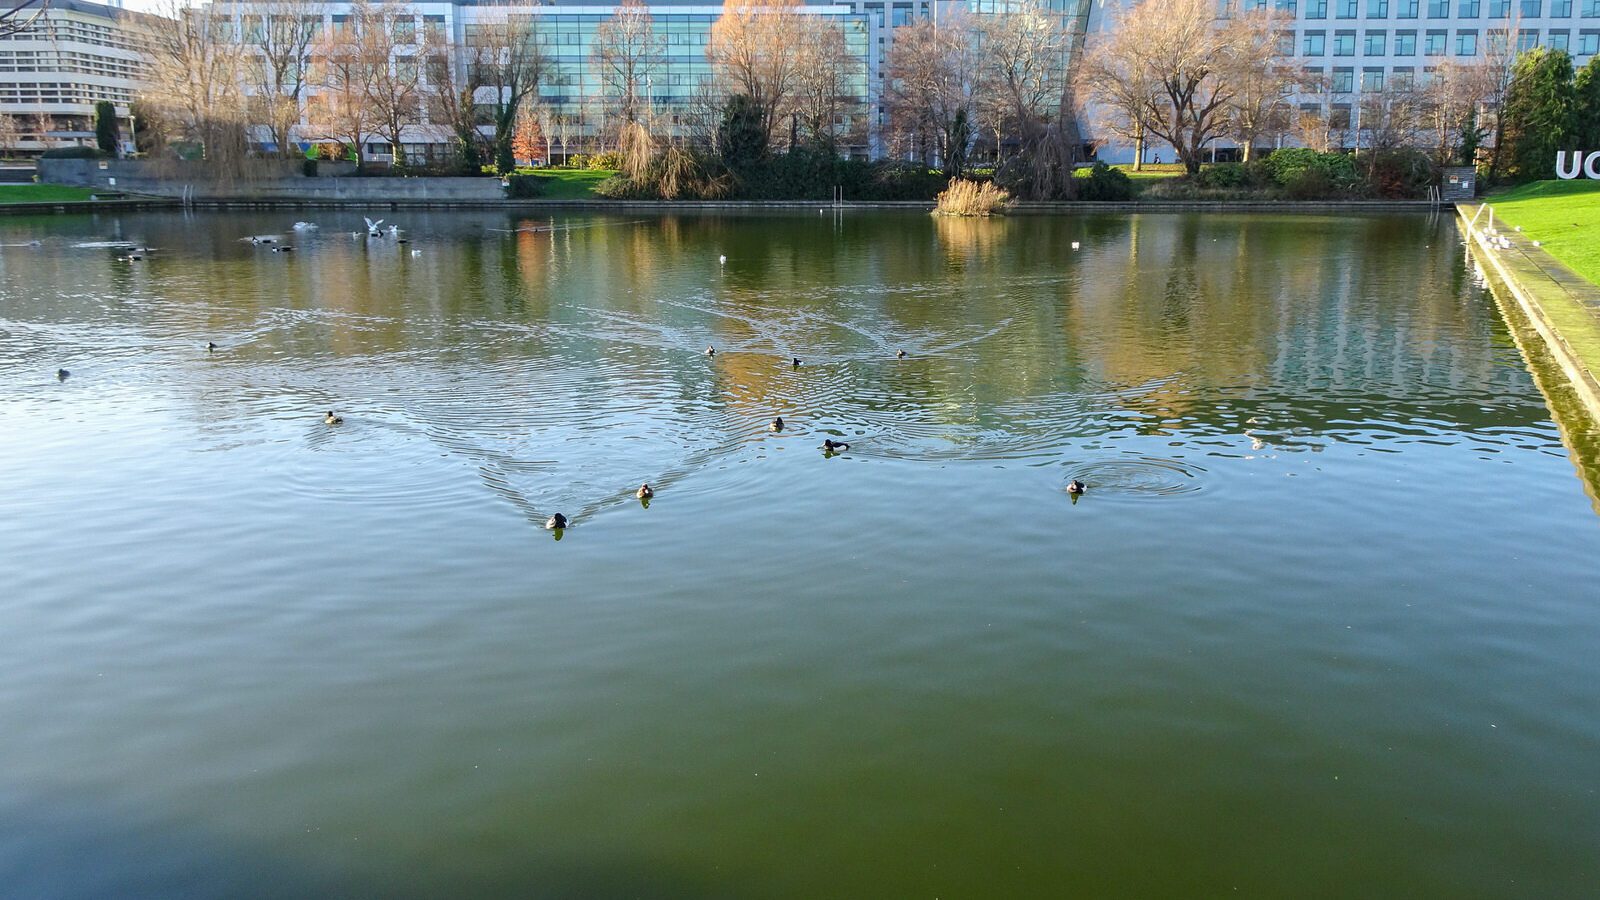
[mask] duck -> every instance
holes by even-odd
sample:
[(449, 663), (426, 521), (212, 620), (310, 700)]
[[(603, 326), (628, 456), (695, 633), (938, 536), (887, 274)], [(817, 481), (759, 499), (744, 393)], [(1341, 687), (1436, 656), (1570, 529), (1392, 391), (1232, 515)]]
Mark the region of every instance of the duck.
[(208, 353), (214, 352), (218, 349), (216, 343), (208, 341), (206, 348)]
[(1075, 495), (1080, 495), (1086, 492), (1086, 485), (1079, 480), (1073, 479), (1067, 487), (1067, 493)]
[(57, 373), (58, 381), (64, 381), (72, 374), (67, 370), (63, 368), (59, 368)]
[(716, 352), (715, 348), (711, 346), (708, 346), (705, 351), (705, 355), (710, 356), (714, 356)]
[(897, 358), (903, 359), (908, 356), (907, 351), (900, 349), (896, 353)]
[(802, 360), (798, 357), (792, 357), (792, 367), (797, 368), (802, 365)]
[(837, 442), (830, 439), (825, 439), (823, 446), (824, 450), (830, 452), (842, 452), (850, 449), (850, 444), (847, 442)]
[(774, 418), (770, 424), (770, 430), (774, 432), (778, 432), (783, 430), (785, 426), (784, 421), (781, 416)]
[(564, 529), (567, 525), (567, 519), (562, 513), (556, 513), (547, 520), (544, 527), (548, 530), (556, 531)]
[(293, 252), (294, 248), (291, 246), (283, 246), (279, 247), (274, 247), (272, 252), (277, 253), (286, 253)]
[(323, 421), (328, 425), (339, 425), (343, 423), (343, 419), (330, 410), (326, 414)]
[(724, 255), (719, 255), (719, 265), (724, 265), (728, 258)]
[(654, 489), (647, 483), (641, 485), (636, 494), (637, 498), (642, 499), (648, 499), (654, 496)]

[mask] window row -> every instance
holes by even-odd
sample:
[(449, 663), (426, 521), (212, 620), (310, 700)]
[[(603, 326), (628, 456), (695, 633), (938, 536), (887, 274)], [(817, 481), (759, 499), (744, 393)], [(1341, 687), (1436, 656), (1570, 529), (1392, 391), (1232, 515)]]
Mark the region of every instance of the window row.
[[(1456, 29), (1453, 46), (1450, 41), (1451, 33), (1445, 29), (1430, 29), (1420, 33), (1415, 30), (1399, 30), (1391, 34), (1384, 30), (1367, 30), (1359, 34), (1354, 30), (1334, 31), (1331, 36), (1326, 31), (1314, 30), (1303, 32), (1298, 55), (1306, 57), (1356, 57), (1359, 37), (1360, 55), (1365, 57), (1416, 56), (1421, 51), (1422, 56), (1443, 56), (1450, 55), (1465, 56), (1478, 56), (1480, 32), (1476, 29)], [(1575, 44), (1571, 29), (1548, 29), (1542, 44), (1580, 57), (1600, 52), (1600, 29), (1579, 30)], [(1515, 45), (1520, 52), (1541, 45), (1539, 29), (1518, 29)], [(1502, 49), (1510, 36), (1505, 29), (1490, 29), (1483, 35), (1490, 49)], [(1294, 55), (1292, 32), (1280, 36), (1279, 49), (1281, 55)]]

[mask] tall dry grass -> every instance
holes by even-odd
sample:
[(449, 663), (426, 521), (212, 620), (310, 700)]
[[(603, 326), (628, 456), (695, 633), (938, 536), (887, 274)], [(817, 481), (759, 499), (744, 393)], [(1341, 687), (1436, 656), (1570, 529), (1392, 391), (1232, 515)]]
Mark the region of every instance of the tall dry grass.
[(978, 182), (956, 178), (951, 180), (945, 191), (937, 195), (933, 214), (939, 216), (986, 217), (998, 212), (1003, 212), (1010, 201), (1010, 193), (987, 182)]

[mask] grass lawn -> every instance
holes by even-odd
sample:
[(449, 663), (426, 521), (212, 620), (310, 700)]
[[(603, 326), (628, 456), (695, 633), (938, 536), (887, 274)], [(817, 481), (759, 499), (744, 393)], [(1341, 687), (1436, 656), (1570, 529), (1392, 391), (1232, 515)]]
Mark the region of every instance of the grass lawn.
[(1542, 243), (1544, 249), (1591, 282), (1600, 285), (1600, 181), (1579, 179), (1570, 181), (1556, 180), (1536, 182), (1484, 198), (1502, 221), (1514, 226), (1522, 226), (1524, 234)]
[(0, 184), (0, 204), (39, 202), (81, 201), (89, 200), (92, 193), (92, 189), (49, 184)]
[(1112, 168), (1122, 170), (1131, 180), (1140, 181), (1163, 179), (1181, 176), (1186, 172), (1182, 164), (1164, 164), (1158, 165), (1146, 162), (1140, 171), (1134, 171), (1131, 164), (1123, 164), (1113, 165)]
[(593, 187), (617, 173), (613, 170), (547, 168), (538, 170), (538, 174), (547, 181), (545, 193), (540, 199), (590, 199), (594, 197)]

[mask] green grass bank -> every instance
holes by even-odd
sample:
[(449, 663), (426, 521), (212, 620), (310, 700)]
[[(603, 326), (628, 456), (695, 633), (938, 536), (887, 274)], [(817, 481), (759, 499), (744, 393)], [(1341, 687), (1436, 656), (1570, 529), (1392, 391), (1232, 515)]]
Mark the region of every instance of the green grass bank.
[(1522, 227), (1524, 236), (1541, 243), (1543, 249), (1593, 284), (1600, 285), (1600, 181), (1586, 180), (1536, 182), (1484, 197), (1499, 219), (1508, 224)]
[(0, 204), (84, 201), (90, 200), (95, 191), (85, 188), (49, 184), (0, 184)]
[(613, 170), (597, 169), (577, 169), (545, 168), (534, 171), (544, 182), (544, 190), (539, 199), (562, 200), (574, 200), (595, 199), (594, 187), (617, 173)]

